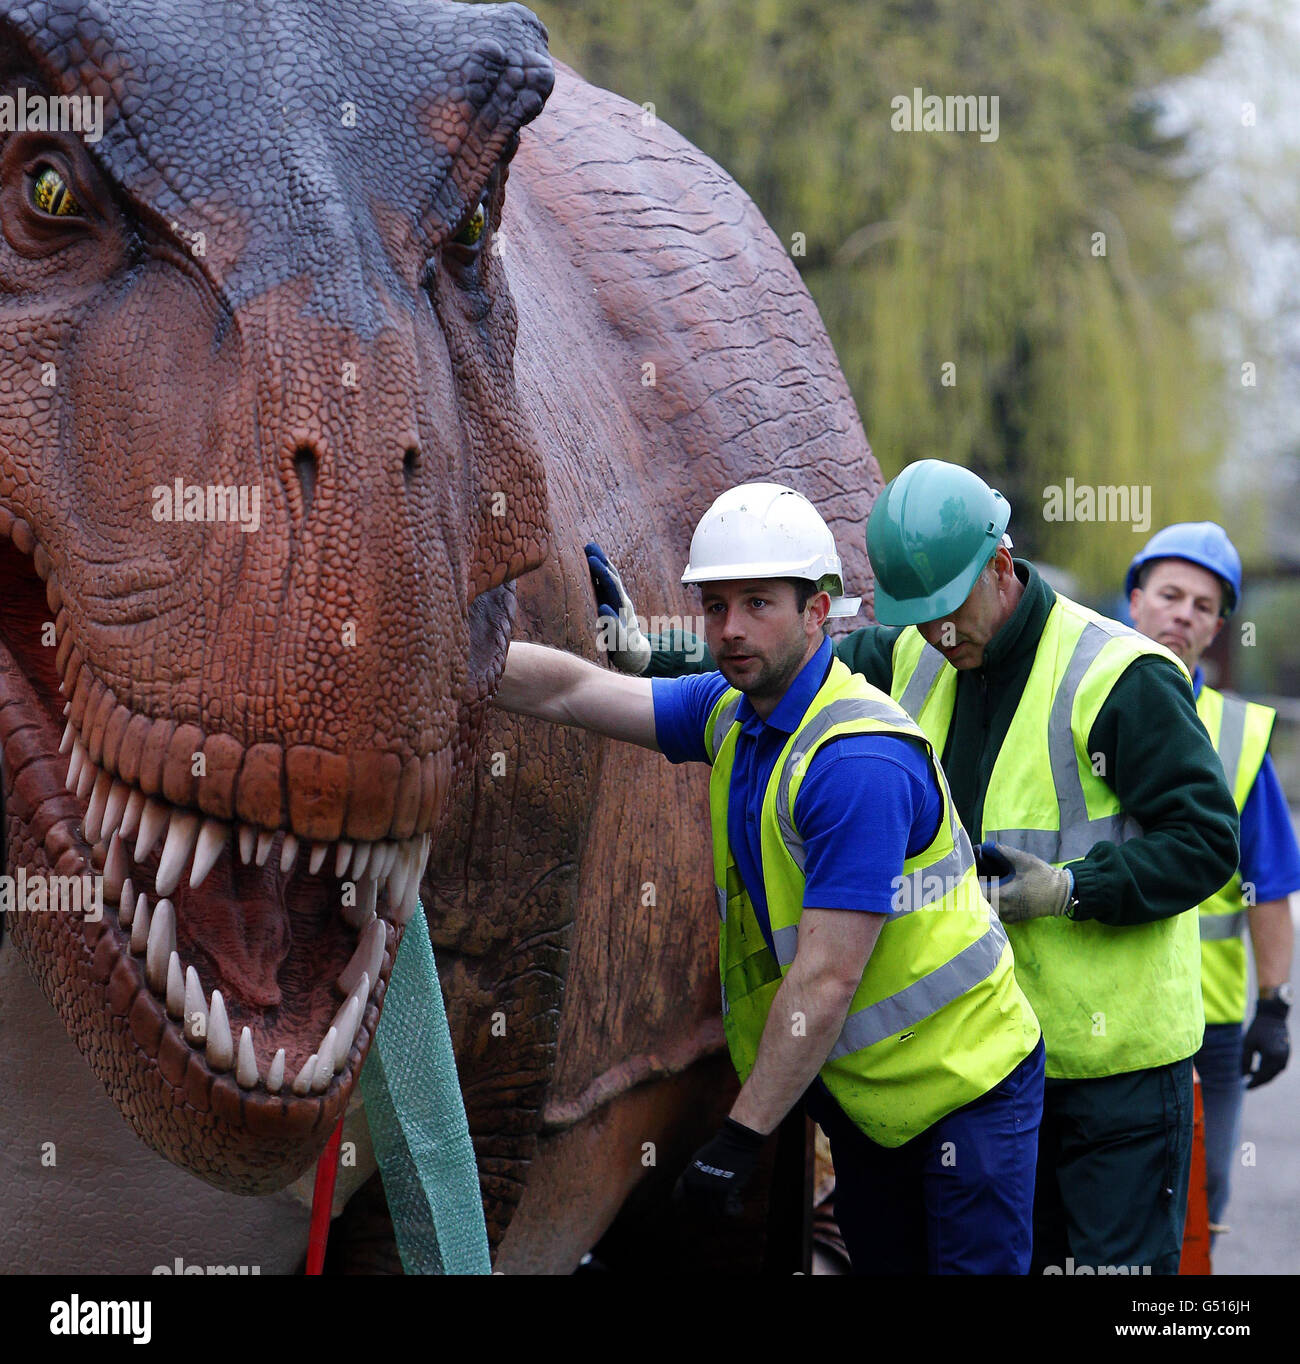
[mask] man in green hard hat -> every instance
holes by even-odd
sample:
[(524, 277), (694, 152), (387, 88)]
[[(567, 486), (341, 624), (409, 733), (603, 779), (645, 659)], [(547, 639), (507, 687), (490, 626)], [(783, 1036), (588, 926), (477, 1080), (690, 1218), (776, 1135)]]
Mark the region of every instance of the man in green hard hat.
[[(983, 840), (984, 865), (1015, 952), (1017, 978), (1040, 1018), (1048, 1051), (1035, 1206), (1033, 1270), (1046, 1273), (1106, 1270), (1171, 1274), (1178, 1271), (1188, 1186), (1192, 1129), (1192, 1060), (1204, 1033), (1196, 914), (1188, 912), (1221, 887), (1237, 867), (1238, 818), (1221, 764), (1197, 715), (1187, 670), (1165, 647), (1054, 592), (1029, 562), (1011, 557), (1008, 502), (974, 473), (943, 461), (925, 460), (909, 466), (882, 491), (867, 524), (867, 547), (876, 579), (876, 624), (839, 639), (836, 656), (903, 705), (940, 753), (958, 813), (970, 836)], [(588, 555), (602, 612), (622, 626), (608, 651), (613, 665), (636, 668), (623, 654), (634, 612), (615, 571), (593, 545)], [(660, 676), (713, 668), (710, 656), (689, 665), (697, 640), (649, 638), (640, 672)]]

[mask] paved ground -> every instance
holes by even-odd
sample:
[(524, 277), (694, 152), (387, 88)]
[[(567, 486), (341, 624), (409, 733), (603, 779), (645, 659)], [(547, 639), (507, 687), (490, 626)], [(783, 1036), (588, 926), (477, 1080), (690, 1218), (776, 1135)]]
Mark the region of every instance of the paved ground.
[[(1292, 1058), (1289, 1067), (1272, 1082), (1246, 1095), (1242, 1131), (1242, 1146), (1232, 1177), (1232, 1190), (1226, 1220), (1232, 1231), (1218, 1239), (1213, 1260), (1216, 1273), (1273, 1274), (1300, 1274), (1300, 1016), (1300, 1006), (1291, 1013)], [(1292, 913), (1300, 929), (1300, 915), (1296, 914), (1300, 896), (1292, 896)], [(1300, 994), (1300, 971), (1293, 969), (1292, 984)], [(1254, 982), (1252, 977), (1250, 999), (1254, 999)]]

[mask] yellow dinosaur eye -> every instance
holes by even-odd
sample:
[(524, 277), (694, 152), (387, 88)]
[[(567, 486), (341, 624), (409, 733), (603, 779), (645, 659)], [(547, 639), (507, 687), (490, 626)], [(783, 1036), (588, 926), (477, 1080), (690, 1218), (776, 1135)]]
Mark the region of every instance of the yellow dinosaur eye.
[(55, 169), (46, 166), (34, 180), (32, 195), (35, 205), (45, 213), (55, 216), (82, 216), (82, 210), (63, 178)]
[(463, 229), (453, 239), (457, 244), (469, 247), (475, 246), (480, 240), (485, 230), (486, 224), (486, 210), (481, 202), (477, 207), (474, 214)]

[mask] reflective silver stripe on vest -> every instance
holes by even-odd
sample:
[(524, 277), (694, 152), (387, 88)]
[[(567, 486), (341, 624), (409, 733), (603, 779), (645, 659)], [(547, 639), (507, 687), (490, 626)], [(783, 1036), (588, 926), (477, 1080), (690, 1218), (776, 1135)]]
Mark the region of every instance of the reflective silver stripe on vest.
[(1074, 703), (1084, 676), (1110, 638), (1131, 632), (1117, 623), (1112, 628), (1090, 621), (1083, 629), (1052, 703), (1048, 721), (1049, 758), (1058, 805), (1059, 830), (1020, 829), (986, 830), (985, 838), (1006, 844), (1056, 864), (1083, 858), (1100, 840), (1121, 843), (1142, 835), (1142, 827), (1133, 817), (1123, 812), (1090, 820), (1077, 762), (1071, 720)]
[(901, 721), (896, 703), (887, 704), (862, 698), (841, 698), (826, 705), (797, 735), (798, 748), (789, 755), (784, 763), (776, 796), (776, 811), (783, 841), (801, 872), (805, 866), (805, 854), (802, 840), (795, 829), (791, 818), (789, 792), (797, 759), (811, 750), (819, 739), (835, 725), (858, 719), (873, 719), (896, 725)]
[(975, 987), (995, 971), (1007, 942), (1001, 923), (993, 916), (987, 932), (943, 965), (897, 993), (849, 1016), (827, 1061), (839, 1060), (918, 1024)]
[(721, 922), (725, 925), (727, 917), (727, 893), (725, 888), (715, 886), (715, 890), (717, 899), (719, 913)]
[(788, 926), (773, 932), (773, 943), (777, 960), (783, 970), (789, 969), (795, 958), (798, 942), (798, 924)]
[(918, 715), (929, 695), (946, 661), (941, 653), (927, 643), (921, 653), (914, 671), (898, 703), (913, 719)]
[[(947, 802), (950, 833), (954, 846), (951, 852), (934, 864), (894, 879), (891, 906), (896, 913), (908, 913), (940, 900), (951, 891), (974, 864), (973, 851), (968, 836), (958, 821), (950, 797)], [(861, 718), (877, 719), (896, 725), (899, 720), (896, 707), (860, 698), (843, 698), (831, 703), (799, 733), (799, 742), (808, 750), (834, 725)], [(776, 810), (783, 843), (799, 870), (805, 871), (806, 854), (802, 839), (793, 825), (789, 794), (795, 762), (787, 760), (782, 772), (776, 796)]]
[(742, 696), (738, 696), (733, 700), (727, 703), (719, 713), (715, 722), (712, 733), (713, 748), (710, 758), (711, 762), (715, 760), (725, 737), (735, 720)]
[(1203, 941), (1217, 941), (1241, 937), (1247, 913), (1242, 910), (1226, 914), (1200, 915), (1200, 936)]
[(1224, 770), (1227, 784), (1235, 799), (1237, 776), (1241, 760), (1248, 705), (1244, 701), (1223, 696), (1220, 733), (1217, 748)]

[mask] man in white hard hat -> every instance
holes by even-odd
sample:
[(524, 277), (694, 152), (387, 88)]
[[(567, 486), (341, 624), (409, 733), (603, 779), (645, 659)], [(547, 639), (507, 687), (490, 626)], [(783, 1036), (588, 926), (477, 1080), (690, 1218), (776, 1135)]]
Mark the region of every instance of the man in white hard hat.
[(837, 1175), (836, 1214), (856, 1273), (1026, 1273), (1030, 1259), (1031, 1215), (1044, 1066), (1040, 1028), (1015, 979), (1007, 938), (981, 893), (972, 855), (932, 745), (899, 706), (835, 659), (823, 626), (828, 615), (855, 615), (859, 601), (846, 597), (832, 535), (806, 497), (782, 485), (753, 482), (720, 495), (696, 528), (683, 581), (699, 585), (708, 641), (721, 671), (678, 680), (622, 676), (565, 653), (514, 641), (496, 699), (499, 706), (657, 749), (674, 762), (708, 762), (726, 1038), (742, 1087), (721, 1132), (698, 1153), (677, 1184), (679, 1197), (701, 1209), (733, 1209), (765, 1139), (802, 1097), (830, 1138)]

